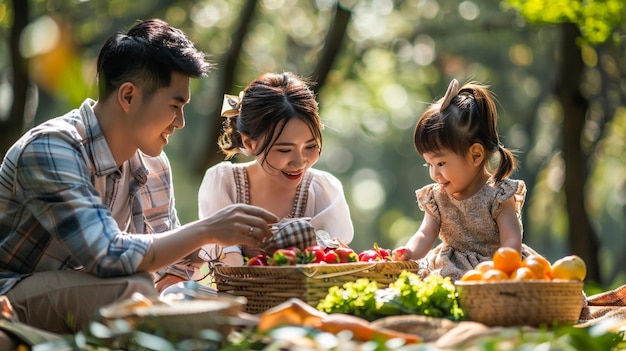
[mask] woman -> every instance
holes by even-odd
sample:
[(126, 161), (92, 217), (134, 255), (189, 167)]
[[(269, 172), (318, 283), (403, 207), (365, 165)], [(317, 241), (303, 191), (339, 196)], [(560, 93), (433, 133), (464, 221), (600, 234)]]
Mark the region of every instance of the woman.
[[(265, 73), (253, 80), (238, 97), (226, 95), (221, 115), (225, 118), (223, 131), (218, 143), (226, 157), (230, 158), (239, 153), (254, 157), (253, 161), (245, 163), (222, 162), (207, 170), (199, 190), (199, 214), (202, 219), (230, 204), (243, 203), (259, 206), (283, 219), (306, 217), (312, 217), (310, 222), (316, 230), (322, 230), (346, 244), (352, 241), (354, 231), (349, 210), (340, 181), (330, 173), (312, 168), (319, 159), (322, 146), (322, 125), (318, 111), (318, 104), (306, 81), (292, 73)], [(244, 261), (240, 247), (225, 247), (222, 252), (226, 255), (222, 262), (231, 265), (241, 265)], [(213, 257), (217, 247), (206, 246), (204, 251)]]

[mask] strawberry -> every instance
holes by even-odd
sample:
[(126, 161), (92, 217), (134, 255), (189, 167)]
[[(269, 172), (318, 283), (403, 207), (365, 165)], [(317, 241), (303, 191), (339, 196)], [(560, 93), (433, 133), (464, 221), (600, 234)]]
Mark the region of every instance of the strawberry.
[(358, 256), (354, 250), (350, 248), (341, 247), (336, 249), (335, 250), (339, 258), (339, 262), (342, 263), (356, 262), (359, 261)]
[(378, 251), (374, 249), (367, 249), (369, 250), (362, 251), (358, 256), (358, 260), (361, 262), (367, 262), (382, 261), (382, 259)]
[(339, 257), (336, 252), (336, 251), (332, 249), (326, 251), (325, 256), (324, 262), (329, 263), (339, 263)]
[(301, 263), (317, 263), (324, 262), (325, 258), (325, 253), (324, 249), (320, 246), (314, 245), (316, 246), (311, 246), (306, 248), (303, 250), (302, 261)]
[(271, 265), (278, 266), (295, 265), (297, 260), (297, 254), (296, 250), (288, 249), (278, 249), (273, 253), (271, 260), (268, 260)]
[(251, 258), (247, 261), (247, 266), (267, 266), (268, 264), (266, 255), (262, 254), (260, 254)]

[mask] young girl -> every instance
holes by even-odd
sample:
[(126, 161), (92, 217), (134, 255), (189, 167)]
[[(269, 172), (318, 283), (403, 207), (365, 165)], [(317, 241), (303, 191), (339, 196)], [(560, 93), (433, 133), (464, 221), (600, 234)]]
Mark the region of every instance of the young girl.
[[(255, 157), (253, 161), (245, 163), (222, 162), (207, 170), (199, 190), (199, 213), (201, 218), (209, 216), (227, 205), (235, 203), (245, 203), (259, 206), (284, 219), (288, 218), (311, 217), (310, 223), (317, 230), (323, 230), (347, 244), (351, 242), (354, 232), (349, 210), (340, 181), (330, 173), (312, 168), (319, 159), (322, 145), (322, 125), (318, 111), (318, 104), (305, 79), (289, 73), (265, 73), (258, 77), (247, 86), (240, 97), (226, 95), (222, 114), (225, 118), (223, 134), (219, 137), (219, 146), (228, 159), (240, 152)], [(225, 264), (240, 265), (244, 262), (239, 247), (226, 247), (223, 251)], [(215, 252), (214, 248), (206, 247), (205, 251), (209, 253)]]
[[(418, 259), (425, 274), (437, 273), (457, 279), (482, 261), (490, 260), (498, 247), (511, 247), (520, 252), (523, 257), (537, 253), (522, 243), (521, 209), (525, 198), (526, 190), (524, 182), (507, 178), (515, 168), (514, 155), (500, 143), (497, 130), (497, 111), (491, 93), (482, 85), (470, 83), (459, 89), (458, 81), (452, 80), (444, 97), (433, 104), (424, 112), (417, 123), (414, 134), (414, 143), (417, 153), (425, 159), (431, 177), (436, 183), (424, 187), (416, 191), (419, 208), (426, 213), (420, 227), (407, 243), (405, 253), (400, 259)], [(438, 236), (442, 243), (431, 250)], [(492, 161), (498, 166), (491, 170)]]

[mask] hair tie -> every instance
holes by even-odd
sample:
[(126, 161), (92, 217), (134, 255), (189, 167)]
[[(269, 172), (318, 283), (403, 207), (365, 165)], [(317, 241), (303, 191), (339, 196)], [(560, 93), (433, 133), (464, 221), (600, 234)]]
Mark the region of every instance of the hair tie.
[(453, 98), (458, 95), (459, 91), (459, 84), (457, 80), (453, 78), (451, 82), (450, 82), (441, 104), (440, 111), (441, 112), (443, 112), (450, 104)]
[(226, 118), (238, 116), (241, 108), (241, 103), (243, 99), (244, 92), (242, 90), (238, 96), (234, 95), (224, 94), (223, 103), (221, 111), (221, 116)]

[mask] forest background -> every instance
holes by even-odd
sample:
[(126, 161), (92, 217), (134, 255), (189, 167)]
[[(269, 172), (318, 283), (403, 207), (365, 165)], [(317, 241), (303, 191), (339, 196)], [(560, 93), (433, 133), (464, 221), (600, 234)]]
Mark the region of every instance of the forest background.
[(626, 7), (623, 0), (301, 0), (133, 0), (0, 0), (0, 151), (1, 155), (27, 129), (78, 106), (86, 97), (96, 98), (95, 60), (102, 44), (113, 32), (126, 30), (138, 20), (158, 17), (185, 31), (217, 66), (208, 78), (192, 81), (192, 101), (185, 110), (187, 127), (176, 132), (166, 149), (172, 163), (178, 212), (182, 223), (197, 219), (197, 192), (205, 169), (223, 159), (215, 143), (221, 126), (220, 109), (224, 93), (236, 94), (259, 73), (291, 71), (314, 80), (322, 118), (326, 125), (322, 156), (316, 167), (333, 172), (343, 183), (355, 228), (354, 250), (364, 250), (375, 243), (390, 248), (404, 244), (419, 226), (423, 213), (417, 208), (414, 190), (431, 182), (423, 161), (414, 150), (412, 142), (414, 124), (427, 105), (442, 96), (452, 77), (464, 83), (472, 79), (488, 85), (498, 98), (499, 128), (504, 146), (516, 150), (520, 168), (511, 177), (524, 180), (529, 190), (523, 212), (524, 241), (551, 260), (573, 253), (587, 261), (589, 282), (603, 289), (626, 284)]

